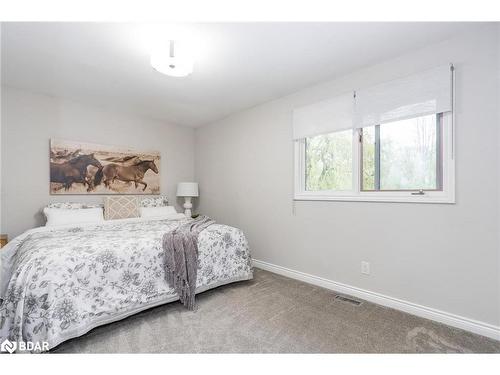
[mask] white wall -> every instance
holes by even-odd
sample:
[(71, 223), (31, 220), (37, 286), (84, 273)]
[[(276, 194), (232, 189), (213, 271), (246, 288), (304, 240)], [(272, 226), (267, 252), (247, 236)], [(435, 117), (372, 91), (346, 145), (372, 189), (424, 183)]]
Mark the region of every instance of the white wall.
[(10, 88), (3, 86), (1, 94), (1, 135), (2, 168), (1, 183), (2, 187), (1, 206), (1, 233), (6, 233), (12, 238), (27, 229), (41, 224), (44, 220), (39, 210), (48, 203), (55, 201), (102, 202), (102, 196), (49, 196), (49, 138), (56, 138), (128, 147), (146, 150), (157, 150), (161, 152), (160, 177), (161, 192), (169, 197), (172, 203), (177, 203), (175, 195), (176, 184), (183, 180), (191, 181), (194, 177), (194, 129), (166, 124), (160, 121), (112, 112), (99, 108), (89, 107), (60, 99)]
[[(42, 222), (39, 209), (51, 201), (101, 201), (101, 196), (50, 196), (48, 190), (49, 162), (49, 138), (58, 138), (161, 150), (161, 191), (173, 201), (176, 182), (196, 178), (200, 183), (201, 194), (198, 211), (215, 217), (218, 221), (241, 227), (249, 238), (254, 258), (275, 264), (495, 325), (500, 325), (500, 258), (498, 252), (500, 237), (500, 158), (499, 61), (500, 34), (493, 25), (481, 30), (413, 53), (239, 113), (197, 130), (169, 125), (159, 121), (116, 113), (63, 100), (4, 87), (1, 93), (1, 231), (11, 237)], [(448, 62), (455, 63), (457, 83), (456, 139), (457, 143), (457, 205), (431, 205), (357, 202), (296, 202), (295, 216), (292, 212), (293, 178), (293, 145), (291, 139), (291, 112), (294, 107), (315, 102), (352, 89), (374, 84)], [(365, 276), (359, 272), (361, 259), (371, 262), (371, 276)]]
[[(242, 112), (196, 130), (196, 174), (201, 190), (199, 211), (215, 217), (219, 221), (243, 228), (248, 237), (254, 258), (271, 263), (498, 326), (500, 322), (499, 249), (499, 193), (498, 70), (498, 35), (496, 26), (488, 25), (483, 29), (409, 54)], [(293, 147), (291, 139), (291, 112), (294, 107), (315, 102), (357, 88), (367, 86), (453, 61), (456, 68), (456, 99), (457, 201), (456, 205), (349, 202), (297, 202), (295, 216), (292, 212), (293, 178)], [(360, 274), (360, 263), (363, 259), (371, 263), (371, 276)]]

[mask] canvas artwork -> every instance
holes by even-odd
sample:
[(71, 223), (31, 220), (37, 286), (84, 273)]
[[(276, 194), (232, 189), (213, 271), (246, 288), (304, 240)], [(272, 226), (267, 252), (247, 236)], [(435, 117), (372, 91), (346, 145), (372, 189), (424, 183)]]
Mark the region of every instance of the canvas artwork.
[(120, 148), (120, 147), (51, 139), (50, 144), (50, 194), (160, 194), (160, 152), (154, 152), (138, 151)]

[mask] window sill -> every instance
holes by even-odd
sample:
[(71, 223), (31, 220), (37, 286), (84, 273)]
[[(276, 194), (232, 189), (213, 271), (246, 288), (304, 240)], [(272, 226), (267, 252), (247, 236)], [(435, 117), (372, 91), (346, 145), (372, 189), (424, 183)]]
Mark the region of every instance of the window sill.
[(386, 195), (382, 193), (384, 195), (357, 194), (359, 195), (339, 195), (331, 196), (333, 195), (310, 194), (296, 194), (294, 197), (294, 201), (332, 201), (355, 202), (370, 202), (393, 203), (403, 203), (444, 204), (455, 204), (455, 197), (443, 194), (429, 194), (422, 196), (416, 196), (404, 194), (398, 195)]

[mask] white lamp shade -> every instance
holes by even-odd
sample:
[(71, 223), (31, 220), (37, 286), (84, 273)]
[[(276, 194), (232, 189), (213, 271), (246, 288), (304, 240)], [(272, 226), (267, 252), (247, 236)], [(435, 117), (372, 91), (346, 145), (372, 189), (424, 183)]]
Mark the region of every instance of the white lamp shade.
[(198, 183), (192, 182), (182, 182), (178, 184), (177, 191), (177, 196), (182, 197), (197, 197), (199, 196), (198, 187)]

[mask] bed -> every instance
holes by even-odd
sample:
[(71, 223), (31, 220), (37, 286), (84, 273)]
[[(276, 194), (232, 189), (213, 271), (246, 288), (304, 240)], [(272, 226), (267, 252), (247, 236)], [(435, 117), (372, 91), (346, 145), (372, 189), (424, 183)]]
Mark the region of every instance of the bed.
[[(0, 253), (2, 262), (0, 284), (0, 343), (7, 339), (13, 342), (46, 342), (50, 350), (64, 341), (84, 334), (95, 327), (122, 319), (143, 310), (179, 299), (165, 280), (164, 265), (164, 253), (161, 242), (164, 233), (173, 230), (188, 220), (181, 214), (166, 218), (141, 218), (114, 220), (108, 222), (35, 228), (27, 231), (10, 242)], [(198, 238), (199, 260), (196, 293), (237, 281), (252, 279), (251, 260), (247, 241), (241, 230), (226, 225), (214, 224), (201, 232)]]

